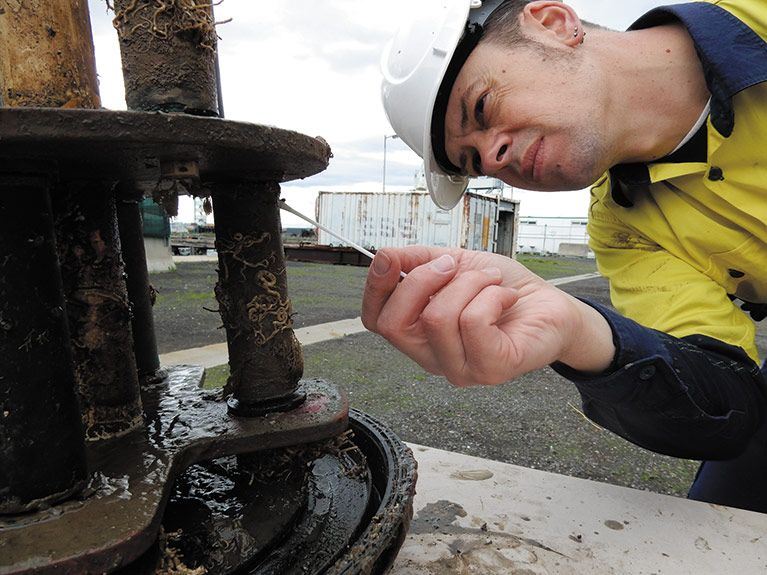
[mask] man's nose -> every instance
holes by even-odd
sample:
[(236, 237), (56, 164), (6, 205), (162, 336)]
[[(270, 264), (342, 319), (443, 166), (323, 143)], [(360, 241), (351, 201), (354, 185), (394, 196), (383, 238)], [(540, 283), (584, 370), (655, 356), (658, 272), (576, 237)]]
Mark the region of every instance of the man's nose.
[(511, 139), (508, 135), (502, 134), (489, 134), (482, 148), (480, 155), (483, 173), (490, 175), (507, 166), (511, 161)]

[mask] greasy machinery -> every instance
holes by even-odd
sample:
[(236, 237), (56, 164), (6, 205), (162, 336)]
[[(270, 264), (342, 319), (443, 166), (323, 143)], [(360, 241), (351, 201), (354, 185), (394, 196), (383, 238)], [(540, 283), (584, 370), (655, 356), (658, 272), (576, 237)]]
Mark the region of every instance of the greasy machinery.
[[(195, 0), (114, 0), (112, 6), (121, 49), (128, 111), (100, 110), (87, 3), (3, 0), (0, 4), (0, 373), (0, 573), (378, 573), (388, 569), (404, 537), (412, 512), (416, 465), (410, 451), (388, 428), (349, 406), (343, 393), (332, 383), (303, 376), (302, 350), (293, 332), (278, 202), (281, 182), (310, 176), (326, 168), (332, 153), (324, 140), (280, 129), (222, 119), (216, 68), (216, 35), (212, 4)], [(179, 193), (210, 199), (215, 211), (219, 277), (215, 290), (228, 343), (230, 375), (224, 390), (203, 390), (204, 369), (196, 366), (162, 366), (158, 360), (138, 205), (144, 197), (152, 197), (173, 216)]]

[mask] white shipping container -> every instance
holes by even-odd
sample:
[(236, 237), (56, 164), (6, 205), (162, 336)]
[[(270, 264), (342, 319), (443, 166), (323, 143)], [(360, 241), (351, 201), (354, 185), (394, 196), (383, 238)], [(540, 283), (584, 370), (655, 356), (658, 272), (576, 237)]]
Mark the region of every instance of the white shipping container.
[[(500, 253), (513, 257), (517, 243), (516, 238), (518, 226), (518, 202), (497, 196), (468, 192), (453, 210), (444, 210), (437, 207), (425, 191), (416, 190), (405, 192), (389, 192), (361, 193), (320, 191), (317, 198), (316, 209), (317, 222), (370, 250), (386, 247), (401, 247), (409, 245), (424, 245), (462, 248)], [(324, 231), (318, 230), (318, 245), (343, 245), (340, 241)]]

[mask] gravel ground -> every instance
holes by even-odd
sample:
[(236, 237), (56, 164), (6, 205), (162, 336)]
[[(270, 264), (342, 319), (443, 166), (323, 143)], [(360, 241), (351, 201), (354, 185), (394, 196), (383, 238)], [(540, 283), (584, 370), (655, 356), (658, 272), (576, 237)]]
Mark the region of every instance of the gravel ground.
[[(305, 375), (334, 382), (348, 393), (351, 405), (380, 419), (406, 441), (553, 472), (669, 494), (684, 495), (698, 463), (649, 453), (592, 424), (579, 412), (579, 397), (573, 385), (546, 367), (503, 385), (460, 389), (450, 385), (445, 379), (428, 374), (377, 335), (366, 333), (304, 347)], [(153, 275), (151, 280), (160, 293), (154, 313), (160, 353), (226, 341), (217, 313), (204, 310), (217, 308), (211, 291), (215, 282), (215, 263), (180, 263), (177, 272)], [(288, 262), (289, 289), (297, 327), (358, 316), (361, 292), (367, 269), (357, 267)], [(559, 286), (570, 293), (609, 304), (607, 281), (599, 277)], [(563, 266), (548, 275), (569, 275), (590, 270)], [(222, 381), (227, 373), (225, 367), (209, 371), (209, 380)], [(767, 351), (767, 326), (761, 326), (759, 342), (762, 352)], [(586, 269), (594, 263), (582, 262)]]

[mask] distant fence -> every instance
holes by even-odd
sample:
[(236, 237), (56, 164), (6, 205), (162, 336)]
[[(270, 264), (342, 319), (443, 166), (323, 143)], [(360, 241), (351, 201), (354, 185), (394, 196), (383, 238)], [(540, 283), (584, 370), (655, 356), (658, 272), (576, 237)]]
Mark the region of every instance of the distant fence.
[(550, 253), (566, 255), (588, 255), (588, 235), (586, 229), (587, 220), (583, 218), (544, 218), (522, 217), (519, 224), (518, 249), (519, 253)]

